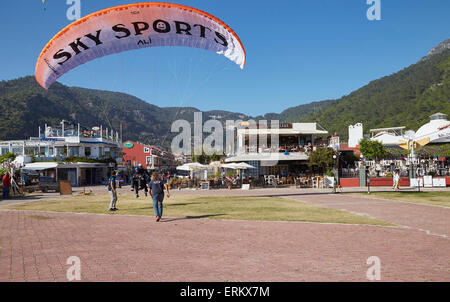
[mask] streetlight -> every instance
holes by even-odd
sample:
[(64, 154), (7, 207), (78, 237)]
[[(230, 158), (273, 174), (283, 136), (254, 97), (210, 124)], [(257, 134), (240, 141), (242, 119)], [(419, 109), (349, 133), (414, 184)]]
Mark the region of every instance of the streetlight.
[[(367, 185), (367, 193), (370, 194), (370, 179), (368, 179), (368, 166), (366, 166), (365, 159), (363, 155), (363, 154), (360, 155), (362, 162), (362, 168), (365, 170), (362, 172), (360, 171), (360, 177), (361, 175), (364, 175), (364, 184)], [(361, 181), (361, 177), (360, 178), (360, 183)], [(365, 173), (363, 174), (361, 174), (361, 173)], [(361, 170), (361, 166), (360, 169)]]
[[(364, 181), (364, 185), (365, 185), (366, 179), (365, 174), (361, 174), (364, 172), (362, 170), (363, 168), (365, 172), (365, 168), (364, 155), (362, 154), (360, 154), (361, 163), (359, 167), (359, 173), (360, 187), (362, 187), (362, 180)], [(364, 177), (361, 176), (365, 175), (364, 176)]]
[(336, 166), (337, 166), (337, 159), (336, 161), (337, 157), (335, 153), (333, 156), (333, 157), (335, 165), (334, 169), (333, 182), (333, 192), (336, 193), (337, 193), (336, 189), (337, 183), (336, 177), (336, 173), (338, 173)]

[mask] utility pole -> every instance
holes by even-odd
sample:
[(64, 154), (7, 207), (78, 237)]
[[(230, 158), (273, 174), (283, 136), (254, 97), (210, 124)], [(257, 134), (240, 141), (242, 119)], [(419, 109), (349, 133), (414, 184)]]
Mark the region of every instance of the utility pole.
[(122, 144), (123, 140), (123, 125), (124, 124), (120, 123), (120, 141)]

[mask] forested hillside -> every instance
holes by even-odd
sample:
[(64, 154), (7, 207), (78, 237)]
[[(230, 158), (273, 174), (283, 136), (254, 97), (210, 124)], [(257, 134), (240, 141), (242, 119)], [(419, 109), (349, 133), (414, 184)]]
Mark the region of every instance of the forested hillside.
[[(184, 119), (192, 122), (194, 117), (193, 113), (200, 110), (190, 107), (179, 107), (161, 108), (127, 94), (74, 87), (68, 87), (56, 82), (48, 91), (41, 88), (32, 76), (0, 82), (0, 140), (23, 139), (37, 135), (38, 126), (42, 126), (46, 123), (56, 125), (63, 119), (76, 121), (86, 126), (102, 125), (118, 130), (123, 123), (123, 135), (125, 139), (137, 140), (147, 143), (169, 146), (173, 135), (170, 131), (172, 122), (177, 119)], [(338, 132), (344, 140), (348, 134), (348, 126), (360, 122), (364, 124), (365, 133), (371, 128), (402, 126), (415, 130), (429, 120), (429, 115), (439, 111), (450, 115), (450, 40), (446, 40), (432, 49), (428, 55), (418, 62), (392, 75), (378, 79), (342, 98), (311, 103), (290, 108), (279, 114), (269, 113), (262, 117), (252, 117), (257, 120), (264, 118), (270, 120), (277, 119), (283, 122), (317, 122), (331, 133)], [(219, 110), (204, 112), (203, 119), (217, 118), (222, 121), (253, 118), (243, 114)]]
[[(29, 76), (19, 79), (0, 82), (0, 140), (25, 139), (31, 136), (37, 136), (38, 128), (46, 123), (50, 125), (57, 125), (63, 119), (76, 121), (86, 126), (94, 126), (102, 124), (103, 126), (119, 130), (122, 122), (124, 138), (154, 144), (170, 145), (171, 138), (174, 134), (170, 132), (171, 123), (177, 119), (184, 119), (192, 122), (194, 117), (193, 113), (201, 110), (190, 107), (174, 107), (162, 108), (148, 103), (130, 95), (122, 93), (96, 90), (65, 86), (56, 82), (49, 90), (45, 90), (38, 85), (33, 77)], [(230, 119), (249, 118), (243, 114), (224, 111), (206, 111), (203, 116), (204, 120), (220, 116), (223, 120)]]
[(450, 49), (446, 48), (439, 52), (426, 57), (417, 63), (394, 74), (374, 81), (352, 93), (339, 99), (313, 103), (290, 108), (282, 112), (279, 116), (279, 120), (290, 121), (317, 121), (331, 133), (336, 132), (346, 139), (348, 133), (348, 126), (359, 122), (363, 123), (366, 132), (373, 128), (403, 126), (416, 131), (420, 126), (429, 121), (429, 116), (434, 113), (441, 112), (450, 115)]

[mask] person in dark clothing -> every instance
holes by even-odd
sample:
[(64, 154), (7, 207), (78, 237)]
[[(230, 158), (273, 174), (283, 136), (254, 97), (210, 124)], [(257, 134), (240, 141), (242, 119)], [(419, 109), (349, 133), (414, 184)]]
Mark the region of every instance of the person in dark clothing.
[(164, 193), (164, 189), (166, 189), (168, 199), (170, 195), (169, 189), (167, 184), (164, 184), (164, 182), (156, 171), (152, 175), (151, 180), (149, 184), (150, 192), (150, 194), (153, 200), (153, 207), (157, 223), (162, 218), (163, 208)]
[(10, 191), (11, 185), (11, 179), (8, 174), (7, 172), (2, 178), (3, 190), (3, 198), (9, 198)]
[(137, 172), (138, 172), (139, 176), (139, 188), (140, 190), (144, 190), (145, 194), (146, 197), (148, 193), (148, 189), (147, 184), (150, 180), (150, 178), (149, 174), (147, 170), (143, 168), (142, 164), (139, 164)]
[(149, 177), (148, 173), (145, 169), (136, 167), (132, 179), (132, 190), (134, 190), (137, 198), (139, 197), (139, 190), (144, 190), (145, 194), (146, 197), (148, 193), (147, 181), (148, 183)]
[(134, 172), (132, 176), (132, 182), (131, 187), (132, 185), (132, 191), (134, 190), (137, 199), (139, 196), (139, 179), (138, 168), (136, 167)]

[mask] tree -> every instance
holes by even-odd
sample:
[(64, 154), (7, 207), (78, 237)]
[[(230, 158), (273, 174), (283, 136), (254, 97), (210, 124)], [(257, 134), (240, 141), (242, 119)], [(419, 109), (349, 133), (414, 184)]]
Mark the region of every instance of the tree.
[(13, 153), (9, 152), (2, 155), (0, 157), (0, 175), (2, 175), (6, 174), (9, 169), (8, 166), (16, 157), (17, 156)]
[(406, 156), (407, 158), (410, 153), (410, 151), (405, 149), (387, 148), (386, 149), (386, 157), (390, 159), (405, 158)]
[(219, 155), (215, 153), (211, 155), (207, 155), (202, 149), (202, 154), (200, 155), (195, 155), (192, 157), (192, 161), (194, 162), (198, 162), (202, 164), (208, 164), (214, 161), (220, 161), (220, 159), (225, 155)]
[(335, 163), (335, 161), (333, 157), (336, 153), (333, 149), (329, 148), (318, 148), (314, 151), (310, 152), (309, 157), (309, 161), (308, 165), (310, 168), (314, 166), (315, 166), (319, 167), (322, 171), (326, 171), (329, 166), (333, 167)]
[(367, 138), (365, 138), (360, 141), (360, 151), (366, 159), (380, 159), (386, 156), (387, 154), (386, 148), (378, 141), (373, 141)]
[(421, 147), (416, 150), (416, 155), (420, 157), (426, 158), (441, 157), (450, 157), (450, 144), (448, 143), (446, 144), (427, 145), (422, 147)]
[(16, 156), (14, 153), (8, 152), (9, 153), (5, 153), (5, 154), (0, 156), (0, 164), (2, 164), (6, 162), (11, 162), (15, 160)]

